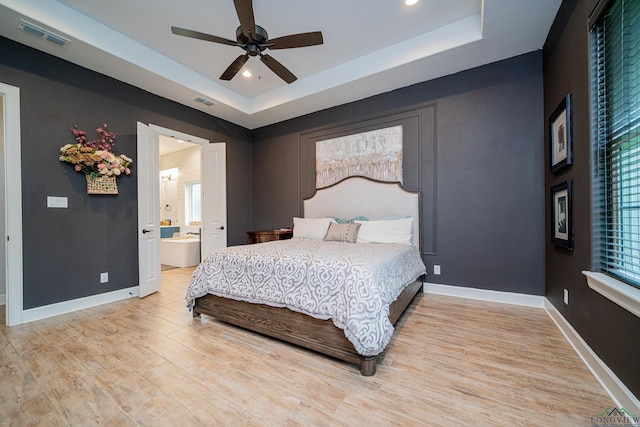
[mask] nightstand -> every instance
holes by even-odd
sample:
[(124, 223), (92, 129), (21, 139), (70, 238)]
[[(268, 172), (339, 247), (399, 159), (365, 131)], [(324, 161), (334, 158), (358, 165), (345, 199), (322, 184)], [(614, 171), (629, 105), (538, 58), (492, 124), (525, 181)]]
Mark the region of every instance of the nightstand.
[(251, 231), (247, 232), (248, 238), (248, 244), (252, 244), (272, 241), (277, 240), (291, 239), (293, 235), (292, 229), (286, 230), (281, 230), (276, 230)]

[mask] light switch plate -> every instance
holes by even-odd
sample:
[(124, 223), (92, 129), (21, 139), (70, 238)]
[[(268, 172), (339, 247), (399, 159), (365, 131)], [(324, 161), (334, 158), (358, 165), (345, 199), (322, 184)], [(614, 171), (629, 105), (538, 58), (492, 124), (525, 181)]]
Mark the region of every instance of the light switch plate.
[(68, 199), (67, 197), (47, 196), (47, 207), (50, 208), (68, 208)]

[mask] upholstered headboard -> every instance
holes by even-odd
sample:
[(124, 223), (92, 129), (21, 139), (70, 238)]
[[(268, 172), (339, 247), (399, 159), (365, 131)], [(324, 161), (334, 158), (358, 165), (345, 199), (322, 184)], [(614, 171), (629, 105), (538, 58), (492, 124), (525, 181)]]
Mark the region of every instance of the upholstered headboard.
[(413, 219), (412, 243), (422, 251), (421, 202), (421, 192), (405, 189), (399, 182), (385, 182), (359, 176), (347, 178), (330, 186), (318, 189), (310, 198), (304, 200), (304, 216), (310, 218), (333, 217), (348, 219), (358, 216), (364, 216), (370, 218), (411, 215)]

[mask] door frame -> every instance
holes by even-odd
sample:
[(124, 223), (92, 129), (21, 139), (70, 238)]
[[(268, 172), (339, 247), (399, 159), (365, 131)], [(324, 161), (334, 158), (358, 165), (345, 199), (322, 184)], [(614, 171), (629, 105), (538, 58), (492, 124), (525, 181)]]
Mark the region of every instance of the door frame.
[[(202, 146), (207, 145), (211, 142), (207, 139), (206, 139), (164, 127), (149, 123), (148, 127), (156, 131), (160, 135), (189, 142), (195, 144), (201, 145)], [(202, 186), (201, 188), (204, 193), (204, 183), (201, 182)], [(139, 259), (139, 268), (143, 260)], [(226, 198), (224, 201), (226, 210)], [(143, 174), (147, 171), (142, 171)], [(204, 204), (204, 198), (202, 202)], [(140, 201), (137, 202), (140, 204)], [(160, 209), (160, 206), (157, 207)], [(138, 205), (138, 209), (140, 208)]]
[(23, 262), (22, 239), (22, 200), (20, 116), (20, 89), (0, 82), (0, 94), (3, 100), (4, 140), (5, 201), (4, 205), (5, 213), (5, 230), (6, 270), (5, 274), (6, 282), (6, 325), (11, 326), (23, 323)]

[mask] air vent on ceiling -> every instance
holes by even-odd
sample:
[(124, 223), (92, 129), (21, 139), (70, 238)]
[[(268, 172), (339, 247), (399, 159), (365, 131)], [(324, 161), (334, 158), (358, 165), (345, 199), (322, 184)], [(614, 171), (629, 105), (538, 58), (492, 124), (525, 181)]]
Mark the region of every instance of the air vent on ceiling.
[(21, 21), (17, 28), (26, 33), (42, 39), (54, 44), (60, 47), (66, 48), (69, 44), (70, 40), (64, 37), (47, 30), (25, 20), (21, 19)]
[(207, 106), (211, 106), (214, 105), (214, 102), (208, 99), (199, 96), (193, 99), (196, 101), (203, 104)]

